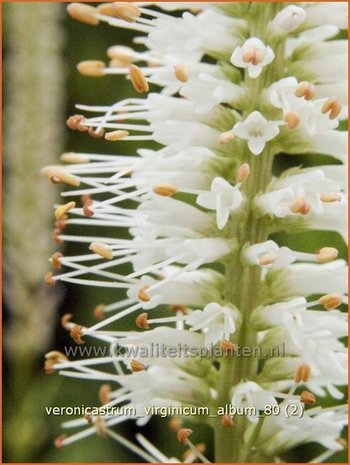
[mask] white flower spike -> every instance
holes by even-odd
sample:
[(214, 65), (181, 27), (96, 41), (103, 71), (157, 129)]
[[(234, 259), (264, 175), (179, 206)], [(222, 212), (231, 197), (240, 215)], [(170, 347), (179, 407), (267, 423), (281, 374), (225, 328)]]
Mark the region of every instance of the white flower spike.
[[(108, 64), (93, 59), (78, 64), (80, 73), (98, 78), (108, 74), (131, 78), (130, 96), (111, 105), (78, 106), (79, 113), (68, 118), (68, 128), (84, 133), (82, 137), (104, 137), (113, 148), (111, 154), (67, 153), (62, 156), (65, 167), (49, 166), (41, 171), (52, 183), (65, 183), (64, 202), (55, 206), (56, 222), (52, 238), (58, 246), (65, 242), (79, 243), (81, 252), (69, 256), (56, 251), (49, 260), (54, 270), (47, 273), (44, 281), (50, 286), (60, 281), (103, 288), (107, 303), (94, 302), (97, 322), (89, 327), (76, 323), (69, 314), (61, 322), (78, 346), (95, 339), (106, 345), (106, 353), (99, 357), (73, 360), (57, 351), (46, 353), (45, 372), (102, 383), (98, 394), (104, 407), (129, 408), (128, 412), (110, 413), (104, 412), (63, 423), (65, 428), (83, 427), (80, 432), (55, 440), (58, 448), (95, 434), (117, 442), (148, 462), (181, 463), (138, 433), (131, 441), (113, 428), (129, 419), (141, 428), (155, 414), (168, 421), (181, 444), (189, 448), (182, 463), (276, 463), (293, 460), (293, 448), (317, 442), (322, 450), (310, 463), (325, 461), (345, 448), (341, 436), (347, 417), (343, 400), (347, 377), (347, 354), (344, 341), (347, 331), (347, 265), (343, 258), (347, 228), (346, 132), (338, 129), (338, 121), (346, 117), (346, 40), (333, 39), (346, 24), (346, 3), (229, 2), (225, 3), (145, 3), (70, 4), (68, 11), (73, 18), (94, 27), (100, 22), (133, 31), (137, 50), (123, 44), (107, 48)], [(199, 421), (212, 427), (215, 452), (210, 458), (204, 455), (205, 444), (193, 444), (188, 422), (195, 426)], [(136, 152), (126, 156), (124, 148), (131, 140), (138, 145)], [(339, 235), (318, 235), (317, 231), (333, 231)], [(327, 408), (318, 398), (327, 396)]]

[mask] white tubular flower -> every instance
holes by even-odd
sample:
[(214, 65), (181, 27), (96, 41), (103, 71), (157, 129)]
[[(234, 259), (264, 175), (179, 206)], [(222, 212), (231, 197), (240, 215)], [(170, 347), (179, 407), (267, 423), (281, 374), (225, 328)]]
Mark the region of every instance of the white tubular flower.
[(183, 85), (180, 91), (180, 94), (191, 101), (195, 102), (197, 111), (201, 114), (206, 113), (213, 109), (217, 105), (223, 103), (238, 104), (244, 95), (244, 91), (241, 86), (232, 83), (222, 78), (218, 78), (208, 74), (200, 73), (197, 79), (190, 80)]
[[(55, 228), (51, 237), (57, 245), (71, 241), (72, 256), (56, 251), (49, 260), (56, 272), (47, 271), (45, 281), (50, 287), (59, 281), (102, 288), (107, 303), (94, 303), (95, 324), (88, 327), (76, 323), (71, 315), (63, 315), (62, 324), (77, 345), (94, 340), (105, 345), (106, 355), (72, 360), (54, 350), (45, 355), (45, 371), (83, 380), (112, 383), (102, 385), (98, 395), (104, 407), (129, 407), (129, 413), (99, 411), (91, 416), (64, 423), (64, 428), (86, 427), (79, 432), (55, 441), (59, 448), (96, 433), (113, 439), (149, 463), (181, 462), (137, 433), (132, 443), (113, 428), (129, 419), (143, 427), (153, 416), (168, 417), (179, 441), (189, 447), (183, 463), (235, 463), (284, 462), (295, 457), (290, 449), (316, 441), (326, 449), (312, 462), (323, 462), (342, 449), (339, 441), (346, 418), (345, 409), (340, 403), (346, 384), (346, 320), (347, 267), (342, 255), (344, 244), (335, 234), (314, 236), (315, 231), (334, 231), (346, 239), (346, 177), (347, 135), (339, 121), (347, 115), (346, 66), (347, 43), (335, 37), (345, 25), (345, 4), (310, 3), (250, 2), (202, 3), (107, 3), (99, 4), (73, 3), (67, 7), (71, 17), (88, 25), (107, 24), (132, 31), (136, 50), (123, 43), (107, 48), (108, 63), (89, 59), (78, 64), (79, 73), (97, 78), (109, 75), (126, 78), (131, 90), (127, 98), (110, 105), (77, 105), (80, 113), (67, 118), (68, 128), (111, 144), (111, 154), (63, 153), (64, 166), (50, 165), (41, 170), (51, 183), (67, 185), (61, 204), (55, 206)], [(204, 444), (193, 445), (186, 422), (212, 425), (215, 456), (204, 456)], [(329, 407), (321, 408), (315, 396), (328, 396)]]
[(276, 291), (281, 293), (282, 296), (306, 296), (314, 294), (338, 294), (343, 295), (347, 293), (347, 269), (346, 262), (342, 260), (334, 260), (333, 262), (321, 264), (302, 263), (292, 264), (282, 270), (270, 270), (267, 277), (272, 286), (276, 286)]
[[(326, 167), (320, 167), (317, 169), (308, 169), (297, 171), (295, 175), (291, 172), (280, 179), (277, 179), (272, 182), (267, 192), (257, 197), (255, 200), (256, 207), (263, 213), (273, 215), (278, 218), (283, 218), (287, 216), (294, 217), (305, 217), (305, 222), (312, 221), (312, 226), (317, 229), (336, 230), (343, 234), (346, 221), (346, 199), (344, 189), (344, 183), (339, 175), (338, 177), (335, 170), (333, 177)], [(324, 223), (320, 224), (319, 216), (322, 216)], [(338, 219), (337, 212), (343, 212)], [(337, 222), (332, 225), (333, 219)]]
[(233, 133), (238, 137), (244, 140), (247, 140), (249, 149), (254, 155), (259, 155), (264, 149), (266, 143), (276, 137), (280, 132), (279, 128), (280, 122), (268, 121), (259, 111), (253, 111), (243, 122), (237, 122), (233, 128)]
[(239, 319), (239, 313), (236, 309), (226, 306), (221, 306), (217, 303), (213, 302), (205, 306), (203, 310), (196, 310), (185, 319), (186, 323), (191, 326), (191, 331), (203, 330), (205, 335), (205, 344), (208, 348), (212, 346), (222, 339), (230, 340), (230, 335), (236, 333), (236, 324)]
[(304, 21), (306, 17), (306, 13), (304, 9), (298, 6), (294, 5), (289, 5), (282, 9), (275, 17), (272, 22), (272, 26), (276, 29), (276, 32), (283, 33), (288, 33), (293, 31), (297, 29)]
[(210, 192), (204, 192), (199, 195), (196, 200), (197, 204), (210, 210), (216, 210), (216, 218), (218, 229), (220, 230), (224, 228), (229, 218), (229, 215), (240, 207), (243, 201), (243, 197), (238, 186), (233, 187), (224, 179), (220, 177), (216, 177), (212, 182)]
[(233, 406), (239, 409), (241, 407), (250, 407), (253, 409), (252, 413), (248, 413), (247, 417), (250, 422), (257, 423), (259, 419), (259, 410), (263, 411), (268, 406), (273, 406), (278, 404), (276, 400), (271, 393), (267, 392), (257, 384), (251, 381), (238, 384), (234, 389), (233, 396), (231, 402)]
[[(280, 413), (277, 415), (272, 415), (266, 418), (263, 424), (261, 434), (258, 441), (267, 454), (277, 455), (284, 451), (292, 448), (297, 444), (302, 444), (306, 442), (316, 442), (324, 446), (327, 450), (332, 452), (341, 450), (342, 446), (337, 441), (341, 430), (346, 423), (346, 412), (344, 407), (338, 410), (330, 411), (328, 409), (314, 408), (309, 410), (299, 419), (294, 416), (287, 417), (285, 413), (286, 405), (290, 404), (290, 401), (284, 401), (280, 406)], [(300, 403), (294, 401), (295, 408), (299, 408)], [(319, 461), (315, 460), (316, 464)]]
[(254, 79), (259, 77), (264, 67), (270, 64), (273, 60), (275, 56), (271, 47), (267, 46), (258, 38), (252, 37), (245, 41), (242, 47), (236, 47), (233, 52), (231, 58), (231, 63), (237, 67), (247, 69), (249, 77)]

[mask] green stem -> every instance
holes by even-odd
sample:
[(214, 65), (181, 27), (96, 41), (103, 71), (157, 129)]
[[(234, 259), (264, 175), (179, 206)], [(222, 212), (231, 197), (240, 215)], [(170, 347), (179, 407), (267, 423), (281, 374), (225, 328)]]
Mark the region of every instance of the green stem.
[[(256, 343), (256, 333), (249, 322), (252, 311), (260, 304), (261, 286), (261, 275), (260, 268), (244, 264), (240, 259), (242, 249), (247, 245), (262, 242), (267, 240), (269, 232), (263, 222), (255, 217), (253, 213), (253, 200), (257, 194), (265, 190), (271, 179), (274, 154), (273, 147), (268, 143), (263, 152), (258, 156), (251, 155), (247, 148), (242, 159), (250, 164), (250, 174), (244, 185), (244, 190), (247, 200), (247, 206), (241, 218), (237, 218), (233, 233), (240, 245), (239, 250), (233, 253), (226, 265), (226, 299), (234, 304), (240, 311), (242, 315), (242, 324), (238, 334), (234, 334), (233, 342), (237, 343), (242, 347), (254, 347)], [(241, 461), (248, 457), (252, 449), (243, 448), (245, 431), (247, 426), (247, 420), (243, 417), (236, 416), (233, 428), (224, 428), (219, 421), (215, 428), (215, 462), (222, 462), (231, 463)], [(246, 379), (254, 379), (257, 373), (258, 360), (253, 357), (227, 357), (221, 361), (219, 374), (217, 406), (223, 406), (231, 402), (231, 391), (233, 386)], [(251, 98), (251, 103), (243, 114), (243, 119), (254, 110), (259, 110), (259, 102), (262, 91), (283, 76), (284, 43), (282, 41), (274, 45), (275, 60), (263, 72), (258, 79), (245, 78), (245, 83)], [(275, 15), (281, 7), (278, 3), (254, 3), (248, 19), (251, 37), (256, 36), (266, 41), (267, 24)]]

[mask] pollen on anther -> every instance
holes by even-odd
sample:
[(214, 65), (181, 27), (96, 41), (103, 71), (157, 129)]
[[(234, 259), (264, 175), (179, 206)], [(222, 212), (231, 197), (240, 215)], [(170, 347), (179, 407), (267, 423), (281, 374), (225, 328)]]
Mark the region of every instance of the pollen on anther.
[(67, 11), (70, 16), (74, 19), (81, 22), (91, 25), (99, 25), (99, 20), (96, 16), (97, 10), (92, 6), (81, 3), (72, 3), (67, 6)]
[(133, 22), (137, 20), (141, 15), (141, 12), (137, 6), (131, 3), (114, 3), (114, 14), (115, 16), (128, 22)]
[(258, 65), (261, 61), (262, 58), (261, 53), (257, 48), (254, 48), (252, 47), (243, 54), (242, 59), (245, 63), (250, 63), (253, 65)]
[(179, 442), (186, 443), (187, 438), (193, 433), (193, 430), (192, 430), (188, 428), (180, 428), (177, 432), (177, 438)]
[(67, 163), (76, 164), (88, 163), (90, 161), (90, 157), (87, 155), (79, 154), (72, 152), (66, 152), (68, 153), (63, 153), (60, 158), (63, 161)]
[(60, 206), (55, 210), (55, 216), (57, 220), (59, 220), (69, 211), (74, 208), (75, 208), (76, 204), (74, 201), (72, 201)]
[(135, 321), (137, 327), (141, 329), (149, 329), (150, 327), (147, 320), (148, 316), (149, 315), (145, 312), (138, 315)]
[(97, 435), (103, 438), (106, 437), (106, 425), (105, 420), (101, 417), (97, 417), (94, 423), (94, 426), (96, 430)]
[(224, 339), (220, 341), (220, 345), (221, 349), (225, 352), (226, 355), (234, 355), (236, 348), (237, 350), (237, 345), (228, 340)]
[(138, 93), (148, 92), (149, 88), (148, 82), (147, 81), (143, 73), (139, 67), (133, 64), (129, 65), (129, 75), (134, 88)]
[(68, 361), (68, 358), (62, 353), (58, 351), (51, 351), (45, 354), (45, 360), (44, 369), (47, 374), (51, 374), (55, 371), (53, 367), (55, 367), (53, 366), (61, 361)]
[(60, 259), (63, 258), (63, 254), (61, 252), (57, 252), (53, 254), (49, 260), (52, 265), (55, 269), (61, 269), (62, 266), (61, 261)]
[(312, 405), (316, 403), (316, 398), (313, 394), (308, 391), (303, 391), (300, 396), (300, 398), (301, 402), (310, 405)]
[(305, 383), (308, 381), (309, 381), (311, 374), (311, 368), (308, 364), (304, 363), (298, 367), (298, 368), (296, 372), (294, 380), (296, 384), (301, 382)]
[(141, 301), (146, 302), (150, 301), (150, 297), (149, 296), (146, 292), (149, 287), (149, 286), (146, 285), (139, 289), (137, 296)]
[(300, 123), (300, 117), (298, 113), (292, 111), (288, 111), (283, 117), (284, 122), (288, 123), (287, 124), (287, 128), (290, 130), (292, 130), (296, 128)]
[(250, 173), (250, 167), (248, 163), (244, 163), (239, 167), (237, 171), (236, 182), (239, 183), (243, 183), (248, 177)]
[(64, 314), (61, 318), (61, 326), (65, 329), (69, 330), (70, 329), (69, 326), (70, 320), (72, 319), (73, 315), (71, 314)]
[(315, 94), (315, 89), (314, 85), (306, 81), (301, 81), (298, 85), (295, 91), (295, 95), (298, 97), (304, 97), (306, 101), (307, 100), (312, 100)]
[(322, 248), (321, 248), (316, 256), (317, 261), (320, 263), (326, 263), (333, 260), (337, 258), (339, 253), (337, 249), (332, 247), (324, 247)]
[(232, 131), (228, 131), (220, 134), (218, 138), (218, 142), (220, 145), (224, 145), (230, 142), (235, 139), (236, 136), (235, 135)]
[(176, 432), (180, 429), (182, 425), (182, 421), (178, 418), (173, 418), (168, 421), (168, 426), (172, 431)]
[(268, 254), (265, 255), (259, 258), (258, 263), (261, 266), (271, 265), (271, 264), (275, 263), (276, 259), (276, 257), (272, 255)]
[(54, 446), (58, 449), (62, 448), (64, 446), (64, 442), (67, 437), (67, 435), (65, 434), (63, 434), (59, 436), (54, 440)]
[(340, 194), (335, 193), (333, 194), (323, 194), (320, 196), (320, 200), (325, 203), (331, 203), (341, 201), (342, 197)]
[(175, 66), (174, 71), (175, 69), (175, 78), (181, 82), (187, 82), (189, 77), (188, 78), (188, 74), (186, 66), (182, 64), (178, 64), (180, 65)]
[(296, 197), (291, 207), (292, 214), (293, 213), (298, 213), (303, 215), (307, 215), (308, 214), (310, 210), (310, 206), (308, 202), (302, 197)]
[(85, 116), (84, 115), (76, 114), (78, 115), (73, 115), (69, 117), (66, 121), (66, 123), (67, 127), (73, 130), (77, 130), (83, 132), (88, 131), (88, 127), (83, 124), (85, 120)]
[(124, 139), (129, 136), (129, 132), (125, 130), (115, 130), (117, 131), (112, 131), (107, 133), (106, 132), (104, 136), (106, 140), (111, 141), (116, 141)]
[(100, 402), (103, 405), (107, 404), (111, 399), (111, 394), (112, 390), (111, 385), (107, 384), (104, 384), (100, 386), (98, 394)]
[(89, 247), (89, 251), (90, 250), (105, 259), (110, 260), (113, 258), (113, 251), (111, 247), (106, 244), (98, 242), (92, 242)]
[(54, 280), (53, 273), (49, 271), (45, 274), (44, 279), (44, 281), (47, 286), (52, 286), (57, 282)]
[(327, 100), (323, 105), (321, 110), (322, 114), (326, 114), (329, 113), (329, 118), (332, 119), (336, 119), (339, 115), (341, 111), (341, 105), (339, 101), (336, 97), (331, 97), (327, 99)]
[(133, 49), (129, 47), (116, 45), (108, 48), (107, 53), (108, 57), (112, 60), (109, 66), (112, 67), (127, 67), (134, 61), (134, 57), (135, 53)]
[(130, 367), (133, 372), (137, 372), (144, 371), (146, 367), (145, 366), (145, 365), (137, 360), (133, 359), (130, 363)]
[(99, 304), (94, 308), (93, 313), (94, 317), (99, 321), (102, 321), (104, 318), (105, 305), (103, 304)]
[(106, 66), (104, 62), (97, 60), (87, 60), (85, 61), (79, 62), (77, 66), (77, 70), (83, 75), (93, 77), (101, 77), (105, 75), (104, 71)]
[(75, 342), (75, 343), (79, 345), (84, 344), (84, 340), (82, 339), (83, 333), (82, 327), (78, 325), (74, 325), (71, 329), (70, 331), (70, 335)]
[(225, 427), (232, 427), (234, 425), (234, 421), (232, 417), (233, 416), (227, 415), (223, 415), (221, 419), (221, 425)]
[(153, 187), (153, 192), (157, 194), (165, 197), (169, 197), (177, 193), (178, 191), (177, 187), (173, 185), (169, 184), (160, 184)]
[(342, 299), (340, 295), (334, 294), (328, 294), (323, 296), (317, 301), (322, 305), (323, 305), (326, 310), (332, 310), (336, 308), (342, 304)]
[(53, 182), (58, 181), (58, 182), (62, 182), (68, 185), (75, 187), (79, 187), (80, 185), (80, 179), (76, 176), (69, 173), (63, 169), (59, 169), (57, 170), (53, 169), (49, 174), (50, 177)]

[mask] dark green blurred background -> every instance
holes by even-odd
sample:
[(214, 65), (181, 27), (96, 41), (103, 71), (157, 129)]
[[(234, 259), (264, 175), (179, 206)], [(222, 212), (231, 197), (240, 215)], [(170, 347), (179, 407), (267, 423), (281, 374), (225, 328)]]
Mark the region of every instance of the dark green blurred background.
[[(52, 320), (47, 327), (48, 336), (44, 346), (40, 345), (40, 332), (38, 336), (38, 350), (31, 349), (15, 352), (5, 345), (4, 414), (4, 462), (118, 462), (141, 461), (136, 457), (109, 439), (103, 440), (95, 435), (60, 450), (54, 448), (52, 440), (63, 432), (60, 426), (61, 422), (72, 419), (45, 415), (45, 406), (98, 406), (97, 392), (100, 383), (62, 378), (58, 375), (44, 375), (42, 371), (44, 353), (50, 350), (61, 350), (72, 343), (70, 336), (59, 326), (59, 316), (65, 313), (74, 313), (74, 320), (88, 326), (95, 322), (91, 312), (96, 304), (113, 302), (119, 297), (115, 291), (66, 285), (61, 287), (58, 298), (56, 289), (49, 289), (48, 302), (52, 301)], [(109, 76), (102, 78), (92, 78), (81, 76), (76, 70), (76, 63), (88, 59), (106, 60), (105, 51), (110, 45), (129, 44), (133, 35), (127, 31), (114, 29), (103, 24), (93, 27), (73, 21), (65, 12), (64, 4), (41, 4), (41, 8), (55, 9), (54, 20), (60, 29), (62, 45), (58, 46), (56, 59), (61, 60), (63, 82), (61, 107), (56, 123), (64, 130), (57, 145), (57, 150), (46, 163), (54, 163), (54, 157), (58, 161), (60, 153), (67, 151), (134, 154), (137, 145), (123, 142), (114, 144), (65, 129), (65, 118), (77, 112), (74, 108), (75, 103), (107, 105), (133, 94), (131, 86), (121, 77)], [(3, 3), (4, 64), (4, 107), (13, 105), (12, 93), (17, 92), (11, 84), (11, 72), (25, 73), (25, 64), (16, 71), (5, 66), (21, 45), (13, 46), (14, 37), (38, 19), (37, 3)], [(184, 450), (177, 442), (174, 434), (166, 426), (167, 420), (153, 419), (141, 432), (169, 456), (181, 457)], [(315, 250), (326, 244), (338, 246), (344, 257), (346, 252), (344, 245), (335, 234), (321, 233), (303, 233), (292, 238), (287, 235), (280, 235), (278, 239), (286, 245), (305, 251)], [(11, 175), (16, 175), (16, 164), (20, 162), (20, 154), (4, 149), (5, 215), (19, 215), (10, 207), (6, 207), (6, 196), (13, 196)], [(9, 328), (9, 339), (13, 338), (15, 346), (22, 343), (11, 328), (12, 320), (16, 319), (10, 290), (5, 299), (5, 311), (4, 330)], [(318, 447), (307, 446), (287, 456), (292, 462), (305, 461), (317, 453)], [(205, 427), (197, 428), (193, 436), (193, 442), (207, 442), (209, 459), (212, 449), (210, 432)], [(309, 164), (308, 158), (281, 157), (279, 161), (278, 170), (297, 164)], [(36, 162), (34, 157), (32, 169), (37, 176), (30, 181), (39, 188), (48, 181), (38, 175), (43, 160)], [(131, 421), (117, 429), (132, 441), (136, 429)], [(40, 108), (37, 99), (33, 99), (33, 117), (50, 104), (50, 94)], [(45, 66), (52, 57), (48, 56), (41, 63), (32, 63), (38, 75), (45, 70)], [(54, 221), (52, 214), (50, 224), (43, 225), (41, 235), (49, 237)], [(64, 250), (67, 255), (79, 253), (75, 244), (68, 244)], [(4, 247), (10, 247), (13, 236), (5, 233)], [(11, 265), (10, 279), (16, 279), (16, 273), (22, 272)], [(334, 462), (346, 461), (346, 455), (337, 454), (334, 458)], [(4, 140), (8, 135), (11, 121), (4, 124)], [(31, 317), (31, 299), (25, 310), (28, 321)], [(51, 253), (63, 248), (52, 244)], [(31, 241), (33, 237), (23, 234), (23, 241)], [(32, 205), (34, 222), (37, 205)], [(43, 266), (42, 275), (49, 269), (48, 264)], [(24, 118), (26, 113), (18, 112), (18, 118)], [(54, 186), (49, 186), (54, 192), (59, 190)], [(28, 289), (29, 295), (33, 295), (32, 289)], [(117, 234), (114, 228), (111, 234)], [(119, 235), (126, 234), (120, 230)], [(30, 67), (30, 51), (28, 58)]]

